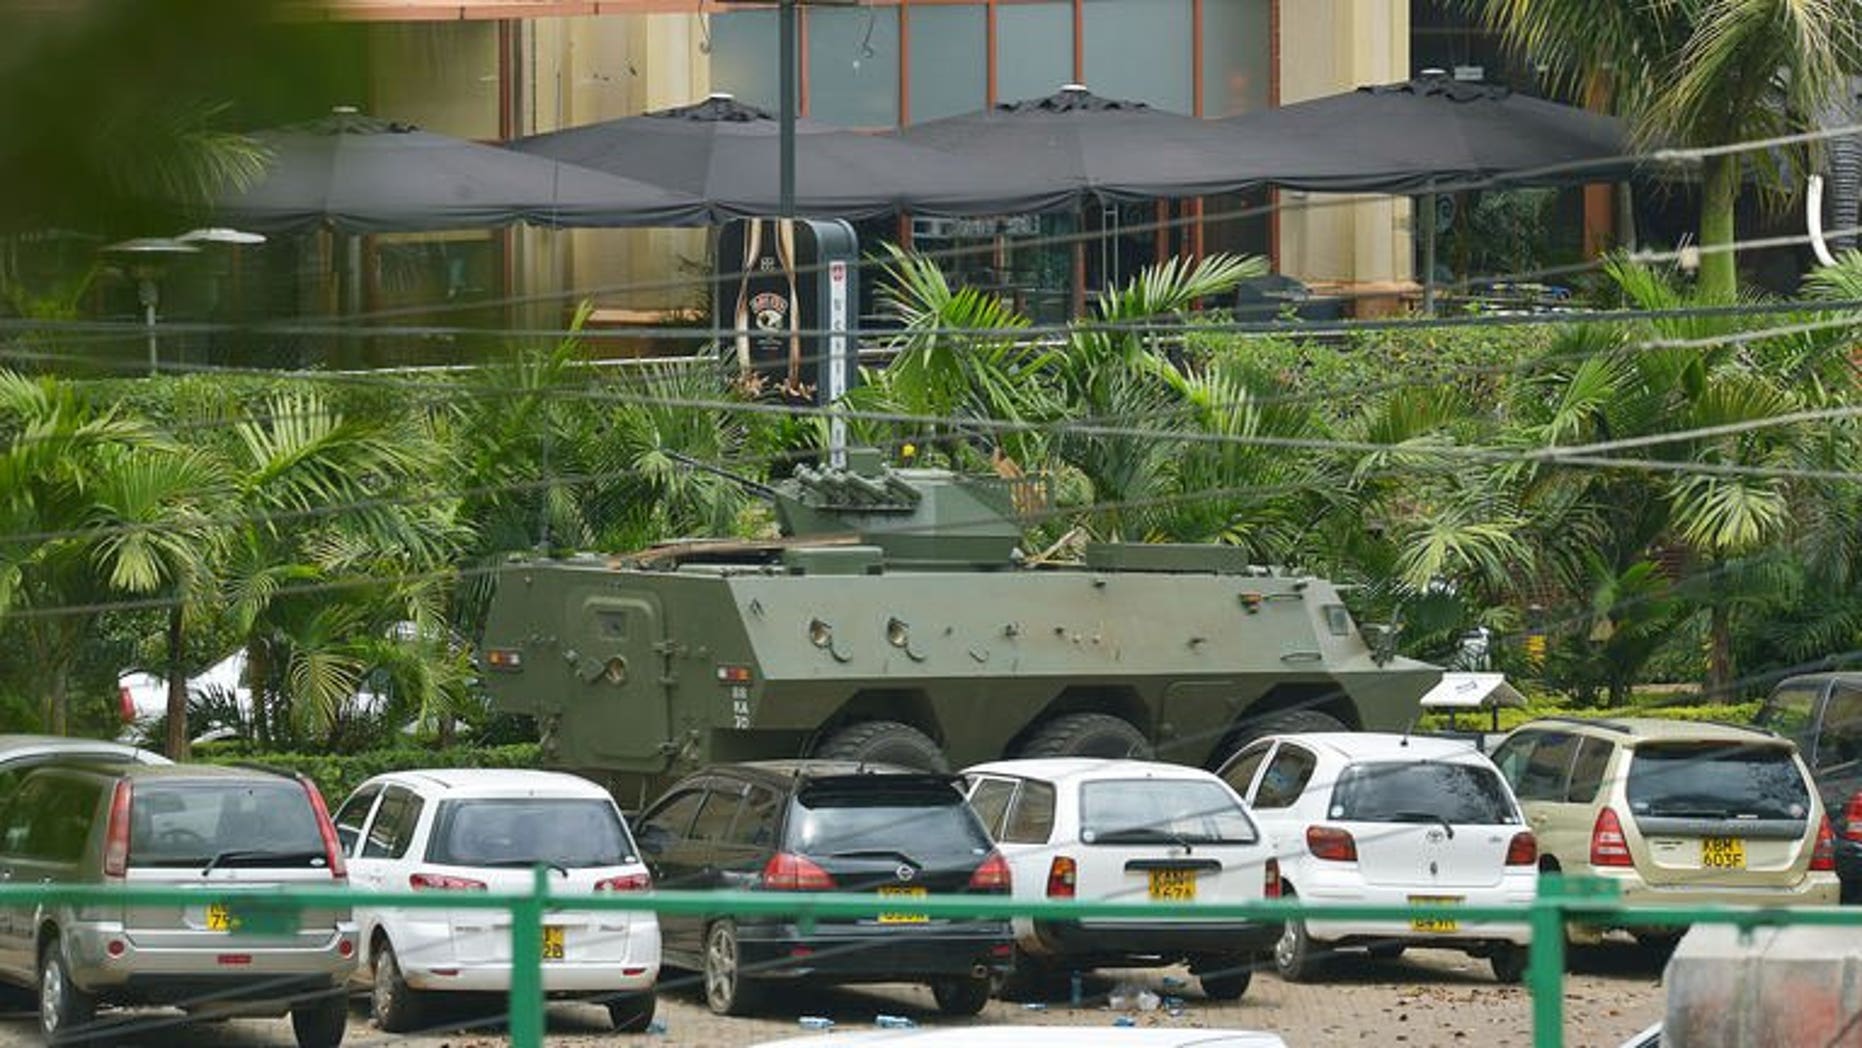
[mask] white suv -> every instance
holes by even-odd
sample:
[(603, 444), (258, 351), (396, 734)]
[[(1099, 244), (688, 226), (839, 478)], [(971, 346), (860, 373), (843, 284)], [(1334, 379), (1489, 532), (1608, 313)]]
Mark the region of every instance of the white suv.
[[(1087, 758), (1003, 760), (974, 766), (963, 772), (969, 800), (1010, 865), (1014, 898), (1176, 903), (1236, 903), (1276, 897), (1280, 879), (1268, 845), (1234, 792), (1207, 771), (1165, 763)], [(1042, 920), (1015, 918), (1014, 990), (1030, 996), (1044, 991), (1050, 975), (1069, 969), (1168, 965), (1187, 961), (1209, 999), (1234, 1000), (1246, 992), (1255, 960), (1280, 938), (1281, 923), (1225, 918), (1160, 917), (1153, 919)]]
[[(1494, 765), (1465, 741), (1370, 733), (1319, 733), (1266, 737), (1247, 746), (1218, 773), (1246, 799), (1281, 860), (1287, 898), (1297, 895), (1310, 903), (1454, 906), (1524, 906), (1536, 896), (1538, 853), (1516, 799)], [(1327, 947), (1368, 946), (1373, 956), (1398, 956), (1409, 945), (1455, 948), (1489, 960), (1497, 980), (1516, 983), (1524, 974), (1530, 932), (1525, 922), (1485, 923), (1440, 916), (1418, 916), (1408, 920), (1290, 919), (1274, 952), (1275, 968), (1289, 981), (1313, 975)]]
[[(352, 885), (362, 891), (472, 891), (527, 892), (537, 865), (550, 869), (552, 897), (651, 889), (650, 877), (618, 808), (604, 789), (574, 775), (524, 770), (444, 769), (385, 774), (363, 782), (336, 813), (337, 829), (347, 852)], [(362, 973), (372, 973), (372, 1014), (381, 1029), (400, 1033), (420, 1026), (425, 994), (440, 991), (508, 991), (511, 977), (511, 915), (490, 909), (406, 910), (357, 904), (355, 914), (363, 944)], [(652, 911), (578, 911), (571, 908), (547, 912), (543, 943), (543, 986), (546, 994), (604, 1000), (617, 1030), (645, 1031), (653, 1016), (661, 950), (659, 925)]]

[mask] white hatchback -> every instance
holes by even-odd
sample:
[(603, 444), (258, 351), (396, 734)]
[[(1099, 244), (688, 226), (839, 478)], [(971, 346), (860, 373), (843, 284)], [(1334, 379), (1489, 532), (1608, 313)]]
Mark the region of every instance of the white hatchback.
[(1394, 957), (1411, 945), (1458, 949), (1489, 960), (1497, 980), (1516, 983), (1523, 975), (1530, 936), (1526, 921), (1499, 923), (1469, 922), (1440, 912), (1460, 906), (1524, 906), (1535, 898), (1538, 851), (1513, 794), (1491, 762), (1465, 741), (1371, 733), (1317, 733), (1268, 737), (1251, 743), (1220, 769), (1221, 778), (1243, 795), (1280, 857), (1285, 895), (1314, 903), (1430, 906), (1439, 912), (1395, 921), (1333, 919), (1289, 920), (1273, 954), (1277, 970), (1290, 981), (1309, 977), (1330, 948), (1368, 947), (1373, 956)]
[[(381, 774), (358, 787), (335, 815), (354, 888), (365, 891), (529, 891), (538, 865), (549, 870), (552, 897), (651, 890), (651, 881), (619, 809), (605, 789), (574, 775), (526, 770), (438, 769)], [(371, 976), (372, 1017), (383, 1030), (402, 1032), (420, 1027), (426, 994), (448, 991), (508, 992), (511, 976), (511, 914), (494, 909), (407, 909), (356, 905), (355, 914), (364, 950), (359, 975)], [(655, 1012), (654, 988), (661, 961), (660, 930), (653, 912), (567, 909), (548, 911), (542, 944), (543, 990), (553, 997), (589, 997), (605, 1002), (617, 1030), (646, 1030)]]
[[(1277, 896), (1279, 877), (1269, 846), (1234, 792), (1207, 771), (1172, 764), (1087, 758), (1003, 760), (974, 766), (963, 772), (968, 798), (1011, 867), (1013, 897), (1173, 903), (1238, 903)], [(1017, 940), (1012, 980), (1031, 994), (1059, 970), (1189, 964), (1210, 999), (1234, 1000), (1246, 992), (1256, 960), (1280, 938), (1280, 922), (1172, 917), (1151, 919), (1013, 920)]]

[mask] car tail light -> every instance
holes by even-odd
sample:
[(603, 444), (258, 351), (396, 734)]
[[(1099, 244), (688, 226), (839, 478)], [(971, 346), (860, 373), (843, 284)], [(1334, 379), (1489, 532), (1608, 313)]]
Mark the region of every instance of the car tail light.
[(1009, 865), (999, 852), (991, 851), (982, 864), (977, 867), (969, 881), (969, 891), (976, 892), (1006, 894), (1011, 891), (1011, 873)]
[(1066, 856), (1056, 856), (1051, 860), (1046, 885), (1046, 896), (1051, 899), (1075, 899), (1077, 869), (1075, 860)]
[(1854, 841), (1862, 841), (1862, 791), (1858, 791), (1849, 798), (1846, 804), (1843, 818), (1845, 826), (1843, 835), (1846, 839)]
[(133, 786), (129, 781), (120, 780), (115, 784), (107, 826), (103, 873), (105, 877), (119, 879), (126, 877), (131, 841), (131, 807)]
[(1319, 859), (1342, 862), (1356, 862), (1358, 858), (1355, 841), (1349, 831), (1340, 828), (1324, 826), (1311, 826), (1306, 833), (1307, 846), (1312, 855)]
[(1600, 811), (1594, 824), (1590, 845), (1590, 862), (1592, 866), (1605, 867), (1627, 867), (1633, 865), (1633, 860), (1627, 845), (1620, 821), (1613, 809), (1606, 807)]
[(1505, 866), (1535, 866), (1538, 859), (1538, 851), (1535, 836), (1530, 832), (1519, 832), (1514, 835), (1509, 843), (1505, 860)]
[(836, 887), (832, 877), (818, 865), (804, 857), (790, 853), (776, 853), (766, 864), (761, 875), (762, 885), (765, 889), (781, 891), (831, 891)]
[(412, 890), (463, 891), (487, 891), (487, 884), (477, 880), (443, 874), (424, 872), (417, 872), (409, 876), (409, 883)]
[(324, 847), (329, 868), (334, 879), (346, 879), (346, 863), (341, 843), (329, 813), (318, 789), (308, 778), (300, 776), (298, 780), (305, 791), (312, 806)]
[(1270, 857), (1265, 861), (1264, 872), (1264, 884), (1263, 899), (1278, 899), (1282, 897), (1282, 888), (1279, 863), (1276, 858)]
[(1835, 862), (1835, 837), (1827, 815), (1821, 818), (1810, 864), (1810, 871), (1832, 872), (1836, 869)]
[(645, 871), (602, 879), (596, 882), (593, 887), (595, 892), (634, 892), (651, 890), (652, 886), (651, 876)]

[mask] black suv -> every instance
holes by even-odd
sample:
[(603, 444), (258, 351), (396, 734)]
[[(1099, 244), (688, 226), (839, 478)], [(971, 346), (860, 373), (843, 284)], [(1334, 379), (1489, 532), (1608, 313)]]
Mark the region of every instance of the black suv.
[(1836, 863), (1844, 903), (1862, 902), (1862, 673), (1838, 672), (1795, 676), (1780, 681), (1762, 706), (1755, 723), (1794, 740), (1812, 773), (1834, 830)]
[(837, 761), (783, 761), (718, 765), (679, 782), (635, 821), (636, 836), (657, 885), (666, 889), (875, 892), (897, 908), (869, 918), (821, 920), (804, 929), (792, 918), (661, 914), (665, 963), (703, 972), (706, 1003), (717, 1014), (744, 1014), (772, 981), (804, 979), (831, 982), (928, 982), (943, 1013), (968, 1016), (981, 1010), (1011, 954), (1011, 932), (1007, 921), (932, 918), (912, 910), (912, 901), (936, 893), (1009, 894), (1009, 868), (949, 776)]

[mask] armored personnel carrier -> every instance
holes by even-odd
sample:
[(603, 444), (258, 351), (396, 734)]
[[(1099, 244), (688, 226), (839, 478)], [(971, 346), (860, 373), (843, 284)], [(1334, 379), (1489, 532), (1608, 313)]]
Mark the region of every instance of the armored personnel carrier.
[(1329, 582), (1250, 566), (1238, 549), (1216, 545), (1088, 544), (1079, 563), (1046, 563), (1022, 554), (1015, 481), (885, 466), (875, 452), (855, 449), (845, 469), (803, 467), (771, 490), (783, 538), (764, 542), (692, 542), (626, 555), (514, 561), (500, 573), (482, 648), (485, 679), (498, 709), (536, 717), (547, 761), (607, 782), (623, 805), (637, 808), (669, 781), (707, 763), (813, 755), (943, 769), (1005, 756), (1142, 756), (1212, 766), (1253, 738), (1279, 730), (1404, 729), (1440, 670), (1372, 649)]

